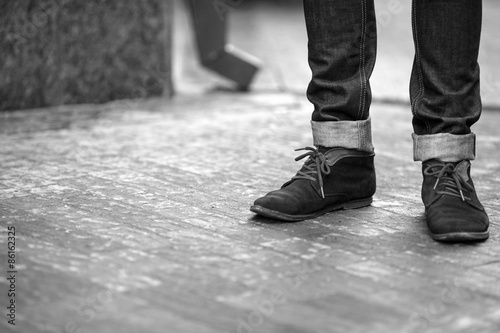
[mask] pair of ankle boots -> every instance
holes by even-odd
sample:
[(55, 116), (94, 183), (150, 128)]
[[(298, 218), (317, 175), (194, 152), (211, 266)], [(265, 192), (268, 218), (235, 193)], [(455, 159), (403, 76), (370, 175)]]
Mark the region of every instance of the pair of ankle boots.
[[(374, 153), (342, 148), (318, 148), (306, 147), (303, 154), (295, 160), (308, 159), (295, 176), (278, 190), (269, 193), (256, 201), (250, 210), (262, 216), (283, 221), (298, 221), (314, 218), (335, 210), (360, 208), (370, 205), (376, 189), (376, 180), (374, 164)], [(422, 197), (425, 206), (426, 220), (431, 235), (434, 240), (448, 242), (479, 241), (488, 238), (489, 219), (477, 196), (470, 174), (470, 161), (466, 160), (453, 163), (448, 163), (435, 159), (426, 161), (422, 165), (423, 178)]]

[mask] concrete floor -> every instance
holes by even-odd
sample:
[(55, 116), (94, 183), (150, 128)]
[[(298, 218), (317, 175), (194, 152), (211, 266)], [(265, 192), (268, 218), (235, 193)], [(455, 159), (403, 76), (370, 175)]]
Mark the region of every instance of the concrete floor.
[[(248, 209), (255, 198), (280, 185), (297, 171), (292, 148), (310, 145), (309, 105), (296, 95), (279, 93), (234, 94), (214, 93), (196, 98), (179, 96), (172, 101), (152, 100), (129, 105), (125, 102), (102, 106), (75, 106), (1, 114), (0, 131), (0, 220), (3, 227), (1, 245), (6, 250), (7, 226), (16, 227), (18, 308), (16, 329), (7, 325), (5, 317), (0, 323), (1, 332), (287, 332), (496, 332), (500, 326), (500, 261), (498, 255), (500, 248), (500, 162), (498, 158), (500, 112), (487, 112), (475, 129), (478, 136), (478, 158), (473, 165), (473, 175), (480, 197), (491, 217), (491, 237), (487, 242), (473, 245), (442, 245), (429, 239), (419, 196), (420, 175), (419, 164), (411, 162), (410, 113), (407, 107), (379, 104), (373, 106), (378, 192), (371, 208), (335, 213), (309, 221), (292, 224), (277, 224), (254, 216)], [(0, 285), (5, 291), (8, 287), (4, 278)]]
[[(248, 209), (255, 198), (277, 187), (294, 175), (300, 164), (293, 161), (295, 148), (312, 145), (309, 126), (310, 104), (295, 89), (257, 83), (254, 91), (247, 94), (218, 91), (219, 78), (197, 84), (195, 79), (209, 76), (195, 67), (186, 81), (178, 82), (180, 93), (174, 100), (121, 101), (104, 105), (69, 106), (0, 114), (0, 213), (2, 261), (7, 263), (7, 226), (16, 228), (16, 326), (9, 325), (5, 316), (0, 321), (0, 332), (104, 332), (260, 333), (374, 332), (498, 332), (500, 325), (500, 158), (499, 111), (486, 111), (473, 130), (478, 136), (478, 156), (471, 171), (480, 197), (491, 218), (491, 237), (486, 243), (449, 245), (433, 242), (427, 233), (420, 196), (420, 164), (412, 162), (411, 118), (408, 104), (375, 102), (372, 109), (378, 188), (373, 205), (365, 209), (337, 212), (310, 221), (282, 224), (254, 216)], [(2, 304), (7, 305), (8, 280), (1, 278)]]

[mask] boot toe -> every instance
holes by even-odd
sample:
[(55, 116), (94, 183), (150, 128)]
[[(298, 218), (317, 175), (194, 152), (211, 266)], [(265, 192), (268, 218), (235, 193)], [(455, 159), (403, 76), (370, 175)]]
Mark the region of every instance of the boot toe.
[(471, 240), (482, 239), (488, 235), (489, 220), (488, 216), (484, 210), (480, 210), (463, 202), (459, 199), (455, 200), (446, 198), (448, 202), (435, 207), (431, 207), (426, 211), (427, 223), (430, 231), (436, 240)]
[(282, 214), (295, 215), (299, 213), (298, 209), (298, 205), (294, 197), (285, 192), (279, 193), (272, 192), (265, 196), (258, 199), (254, 202), (254, 206), (261, 207), (267, 210), (278, 212)]

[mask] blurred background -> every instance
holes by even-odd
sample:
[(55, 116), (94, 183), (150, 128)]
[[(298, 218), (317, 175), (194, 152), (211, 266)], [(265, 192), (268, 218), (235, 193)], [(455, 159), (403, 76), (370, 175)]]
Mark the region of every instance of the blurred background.
[[(170, 98), (176, 89), (178, 94), (188, 94), (219, 90), (235, 90), (233, 83), (203, 66), (196, 52), (199, 45), (220, 47), (226, 42), (252, 56), (251, 64), (258, 64), (259, 69), (251, 84), (251, 91), (285, 91), (304, 95), (310, 76), (307, 60), (307, 41), (301, 0), (217, 0), (204, 2), (200, 0), (99, 1), (43, 0), (0, 1), (0, 110), (13, 110), (66, 104), (99, 103), (124, 99), (138, 99), (162, 95)], [(374, 101), (408, 102), (408, 84), (414, 53), (411, 29), (411, 2), (400, 0), (376, 0), (379, 39), (378, 60), (372, 78)], [(500, 87), (500, 69), (496, 64), (500, 50), (499, 24), (497, 16), (500, 11), (500, 1), (484, 0), (484, 23), (480, 62), (482, 66), (482, 89), (485, 108), (500, 106), (500, 96), (494, 92)], [(217, 64), (219, 71), (232, 72), (228, 61), (221, 61)], [(204, 23), (195, 34), (193, 21)], [(205, 62), (210, 62), (213, 55), (206, 54)]]
[[(242, 0), (228, 12), (229, 28), (229, 42), (260, 59), (263, 65), (253, 84), (253, 90), (261, 91), (272, 90), (288, 91), (304, 94), (311, 75), (307, 60), (307, 39), (302, 4), (302, 0)], [(377, 61), (372, 77), (372, 86), (374, 101), (392, 101), (408, 103), (409, 99), (408, 88), (414, 53), (411, 25), (411, 1), (397, 0), (375, 0), (378, 23), (378, 50)], [(191, 55), (194, 51), (191, 35), (190, 19), (182, 0), (175, 0), (174, 75), (177, 89), (182, 93), (189, 93), (209, 90), (218, 85), (224, 86), (226, 83), (202, 70)], [(484, 0), (483, 34), (479, 61), (482, 69), (482, 82), (483, 102), (487, 108), (500, 106), (500, 95), (495, 93), (500, 87), (500, 68), (496, 62), (500, 53), (500, 42), (498, 14), (500, 13), (500, 2), (495, 0)]]

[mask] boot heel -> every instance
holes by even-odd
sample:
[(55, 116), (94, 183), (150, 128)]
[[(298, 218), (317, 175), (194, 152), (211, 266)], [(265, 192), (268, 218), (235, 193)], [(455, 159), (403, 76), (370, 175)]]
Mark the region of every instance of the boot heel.
[(373, 197), (371, 197), (369, 198), (351, 201), (345, 203), (343, 208), (344, 210), (361, 208), (364, 207), (369, 206), (373, 201)]

